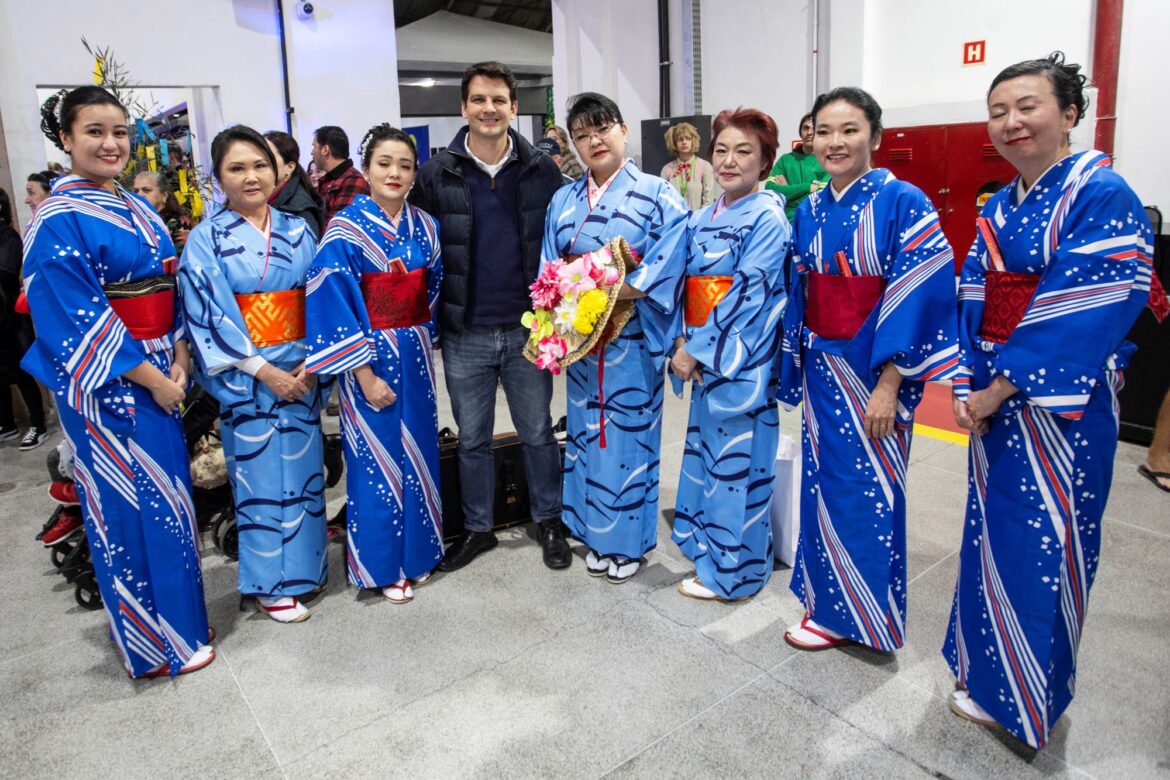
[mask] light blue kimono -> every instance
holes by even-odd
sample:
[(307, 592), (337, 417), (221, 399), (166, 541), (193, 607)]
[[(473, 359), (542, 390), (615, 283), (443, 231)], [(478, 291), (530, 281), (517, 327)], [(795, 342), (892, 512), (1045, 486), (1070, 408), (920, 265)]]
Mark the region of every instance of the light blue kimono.
[[(360, 194), (331, 220), (311, 269), (306, 304), (308, 367), (313, 373), (341, 376), (340, 415), (347, 467), (347, 567), (349, 582), (361, 588), (387, 587), (404, 578), (417, 578), (433, 570), (442, 558), (442, 510), (439, 489), (436, 392), (432, 345), (438, 338), (433, 318), (442, 279), (441, 250), (436, 222), (422, 210), (407, 204), (395, 227), (372, 198)], [(426, 268), (431, 321), (408, 327), (373, 329), (361, 290), (363, 274), (413, 271)], [(367, 365), (397, 394), (396, 402), (377, 411), (368, 404), (352, 369)]]
[(235, 498), (239, 536), (239, 590), (245, 595), (294, 596), (314, 590), (324, 583), (327, 569), (323, 453), (319, 411), (329, 389), (318, 381), (302, 399), (287, 403), (260, 381), (239, 368), (240, 362), (255, 356), (289, 372), (305, 359), (303, 340), (257, 348), (252, 342), (234, 295), (281, 291), (304, 286), (316, 243), (304, 220), (270, 208), (271, 240), (231, 209), (222, 206), (190, 233), (180, 269), (182, 299), (192, 346), (198, 360), (200, 384), (220, 402), (224, 450)]
[[(704, 383), (693, 383), (685, 449), (679, 484), (672, 539), (695, 564), (699, 581), (725, 600), (753, 596), (767, 583), (772, 571), (772, 542), (770, 508), (779, 425), (776, 395), (781, 316), (786, 302), (783, 268), (791, 237), (782, 197), (768, 191), (748, 195), (727, 208), (719, 201), (692, 215), (688, 221), (686, 250), (644, 265), (628, 282), (650, 294), (648, 299), (673, 321), (671, 332), (686, 337), (686, 351), (701, 364)], [(731, 276), (732, 285), (701, 326), (683, 325), (680, 302), (687, 276)]]
[[(563, 497), (563, 521), (573, 537), (601, 555), (637, 559), (656, 546), (664, 352), (664, 334), (645, 330), (642, 315), (644, 302), (636, 302), (634, 314), (619, 336), (602, 350), (571, 365), (567, 371), (568, 412)], [(643, 173), (628, 160), (593, 209), (589, 208), (586, 176), (559, 189), (548, 207), (542, 253), (542, 265), (568, 255), (591, 252), (621, 235), (645, 259), (675, 251), (689, 212), (676, 191), (661, 178)], [(601, 400), (599, 390), (604, 390), (605, 448), (601, 446)]]
[(136, 677), (165, 664), (173, 676), (208, 639), (208, 626), (189, 478), (189, 463), (179, 413), (163, 411), (146, 388), (121, 376), (147, 361), (166, 375), (171, 369), (174, 339), (182, 337), (181, 323), (172, 333), (157, 339), (135, 339), (111, 307), (104, 286), (174, 273), (175, 253), (167, 227), (144, 200), (116, 185), (116, 195), (76, 175), (55, 180), (51, 196), (41, 204), (25, 238), (24, 276), (38, 339), (22, 361), (23, 368), (47, 386), (57, 399), (61, 424), (73, 450), (75, 479), (98, 584), (114, 642), (129, 673)]

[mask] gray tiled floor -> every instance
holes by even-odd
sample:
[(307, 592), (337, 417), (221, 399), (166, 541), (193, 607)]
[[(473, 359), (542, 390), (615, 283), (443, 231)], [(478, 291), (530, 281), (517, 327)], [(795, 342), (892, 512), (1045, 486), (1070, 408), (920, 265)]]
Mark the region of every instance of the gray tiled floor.
[[(209, 609), (220, 636), (216, 663), (199, 673), (172, 681), (130, 682), (121, 674), (99, 614), (81, 610), (33, 537), (53, 505), (44, 494), (46, 447), (22, 456), (12, 444), (0, 449), (0, 590), (5, 595), (0, 634), (0, 775), (7, 777), (171, 776), (176, 777), (594, 776), (671, 777), (1026, 777), (1031, 776), (1170, 777), (1170, 690), (1165, 673), (1166, 638), (1170, 636), (1170, 497), (1157, 493), (1134, 472), (1143, 451), (1122, 444), (1107, 517), (1103, 559), (1081, 648), (1077, 698), (1040, 755), (949, 715), (944, 702), (952, 681), (938, 650), (948, 617), (964, 493), (965, 453), (957, 446), (919, 437), (910, 474), (909, 567), (911, 579), (909, 642), (894, 658), (857, 650), (811, 654), (793, 652), (781, 636), (802, 611), (787, 589), (790, 570), (780, 567), (762, 594), (735, 606), (687, 601), (673, 589), (691, 569), (670, 541), (668, 521), (660, 523), (660, 545), (637, 578), (618, 588), (587, 578), (581, 560), (562, 573), (543, 568), (538, 547), (523, 528), (503, 532), (499, 549), (418, 591), (414, 604), (402, 608), (345, 587), (340, 545), (331, 549), (332, 582), (308, 623), (284, 627), (237, 609), (233, 567), (209, 545), (203, 556)], [(673, 504), (686, 418), (685, 403), (668, 397), (663, 437), (662, 506)], [(496, 429), (511, 428), (501, 393)], [(791, 434), (799, 420), (787, 414), (782, 425)], [(560, 382), (553, 409), (565, 408)]]

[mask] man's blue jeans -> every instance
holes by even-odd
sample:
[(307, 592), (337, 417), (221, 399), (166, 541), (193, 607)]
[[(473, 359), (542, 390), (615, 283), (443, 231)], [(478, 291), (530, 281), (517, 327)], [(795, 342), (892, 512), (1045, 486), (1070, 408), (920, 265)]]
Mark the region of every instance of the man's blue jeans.
[(465, 530), (484, 532), (492, 530), (496, 475), (492, 446), (497, 385), (502, 382), (512, 420), (519, 434), (527, 479), (532, 516), (537, 522), (560, 517), (562, 486), (559, 449), (551, 429), (550, 407), (552, 394), (552, 376), (539, 370), (522, 355), (529, 331), (518, 324), (514, 327), (488, 327), (466, 326), (462, 332), (444, 331), (442, 335), (442, 357), (446, 383), (459, 436), (457, 452)]

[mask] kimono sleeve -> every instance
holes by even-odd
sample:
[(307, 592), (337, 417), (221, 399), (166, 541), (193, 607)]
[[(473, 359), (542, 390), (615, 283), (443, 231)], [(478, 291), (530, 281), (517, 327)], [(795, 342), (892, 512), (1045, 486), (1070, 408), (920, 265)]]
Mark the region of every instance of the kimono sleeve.
[(790, 248), (791, 230), (778, 199), (778, 203), (761, 210), (743, 241), (730, 288), (724, 298), (714, 307), (704, 325), (689, 329), (686, 349), (710, 374), (727, 379), (735, 379), (741, 373), (766, 365), (771, 367), (777, 358), (776, 349), (785, 302), (784, 259)]
[(660, 186), (656, 199), (658, 206), (656, 217), (648, 227), (645, 253), (638, 267), (627, 276), (626, 283), (646, 294), (645, 298), (636, 300), (635, 305), (642, 323), (649, 352), (655, 357), (667, 354), (672, 348), (674, 339), (681, 334), (681, 293), (686, 271), (686, 250), (688, 242), (691, 213), (672, 186), (659, 180)]
[(1000, 352), (996, 369), (1034, 404), (1060, 416), (1080, 419), (1094, 387), (1101, 378), (1108, 365), (1148, 299), (1152, 266), (1144, 257), (1143, 248), (1152, 245), (1152, 232), (1141, 204), (1126, 184), (1114, 172), (1101, 168), (1078, 193), (1052, 239), (1057, 244), (1027, 312)]
[(556, 241), (556, 226), (555, 222), (556, 216), (562, 209), (564, 200), (562, 193), (571, 190), (571, 187), (567, 186), (554, 194), (546, 210), (543, 234), (541, 244), (540, 269), (543, 270), (545, 266), (559, 259), (560, 255)]
[(72, 214), (58, 212), (45, 219), (37, 218), (30, 230), (31, 241), (26, 249), (24, 266), (29, 304), (37, 333), (37, 358), (55, 368), (56, 376), (39, 378), (65, 397), (70, 407), (80, 410), (81, 394), (90, 394), (146, 361), (146, 353), (112, 309), (89, 257), (90, 252)]
[[(183, 340), (190, 340), (187, 332), (181, 297), (177, 289), (177, 278), (176, 279), (176, 289), (174, 307), (174, 328), (171, 335), (173, 343)], [(177, 267), (180, 263), (179, 254), (168, 232), (163, 234), (170, 252), (169, 256), (164, 252), (163, 257), (169, 257), (169, 261), (164, 261), (164, 266), (168, 266), (177, 277)]]
[(904, 184), (894, 202), (887, 206), (895, 209), (897, 248), (887, 267), (887, 285), (881, 300), (870, 356), (870, 368), (877, 373), (886, 362), (893, 362), (905, 380), (924, 382), (951, 379), (958, 365), (956, 298), (953, 251), (943, 232), (933, 205), (921, 190)]
[(428, 303), (431, 314), (431, 320), (427, 327), (430, 332), (432, 347), (436, 348), (440, 347), (440, 334), (438, 322), (440, 300), (444, 270), (442, 255), (441, 235), (438, 222), (428, 214), (423, 216), (431, 228), (431, 254), (428, 264), (427, 285)]
[[(987, 259), (987, 246), (982, 236), (977, 230), (975, 240), (963, 265), (958, 292), (958, 337), (959, 357), (952, 381), (952, 393), (957, 399), (966, 400), (971, 390), (971, 383), (974, 373), (974, 352), (977, 348), (985, 301), (985, 282)], [(995, 199), (984, 206), (980, 216), (988, 216), (994, 209)]]
[(251, 339), (228, 279), (222, 269), (215, 226), (209, 221), (201, 224), (189, 235), (179, 272), (179, 282), (188, 339), (205, 373), (212, 376), (237, 368), (245, 361), (260, 356)]
[(790, 410), (800, 404), (803, 398), (802, 342), (805, 303), (805, 284), (808, 267), (797, 250), (810, 244), (803, 232), (810, 229), (814, 220), (812, 213), (814, 196), (801, 202), (797, 208), (792, 224), (793, 246), (792, 262), (788, 264), (787, 299), (782, 318), (783, 322), (778, 371), (779, 378), (778, 399)]
[(337, 375), (370, 363), (375, 357), (369, 332), (364, 300), (360, 288), (363, 260), (361, 247), (345, 238), (346, 226), (336, 220), (328, 230), (310, 266), (306, 288), (306, 370), (314, 374)]
[(626, 276), (626, 284), (644, 293), (646, 297), (640, 302), (649, 304), (663, 314), (672, 315), (679, 308), (686, 267), (686, 250), (689, 243), (691, 214), (676, 203), (678, 196), (670, 185), (666, 185), (671, 191), (672, 199), (659, 201), (662, 210), (658, 224), (649, 226), (647, 249), (638, 267)]

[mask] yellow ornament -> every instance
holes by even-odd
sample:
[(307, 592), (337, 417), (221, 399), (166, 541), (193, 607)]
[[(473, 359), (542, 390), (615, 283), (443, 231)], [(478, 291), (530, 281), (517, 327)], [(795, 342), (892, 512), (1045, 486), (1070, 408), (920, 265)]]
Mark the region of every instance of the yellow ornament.
[(597, 322), (608, 306), (608, 297), (604, 291), (596, 289), (584, 292), (579, 296), (577, 310), (573, 322), (573, 326), (580, 334), (587, 335), (592, 333)]

